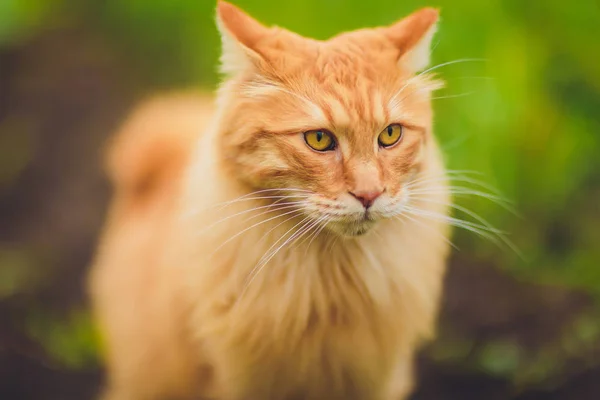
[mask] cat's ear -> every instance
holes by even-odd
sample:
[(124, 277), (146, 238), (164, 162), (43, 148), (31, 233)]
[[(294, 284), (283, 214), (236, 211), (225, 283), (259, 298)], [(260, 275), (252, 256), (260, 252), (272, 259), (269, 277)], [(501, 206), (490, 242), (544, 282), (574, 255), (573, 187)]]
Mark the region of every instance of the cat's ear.
[(416, 72), (422, 70), (428, 66), (430, 62), (430, 50), (431, 42), (436, 30), (436, 26), (439, 16), (439, 10), (432, 8), (424, 8), (415, 12), (407, 17), (384, 29), (386, 35), (398, 48), (400, 52), (399, 63), (403, 67), (411, 72)]
[(224, 1), (219, 1), (217, 5), (217, 25), (220, 31), (222, 40), (221, 71), (228, 74), (233, 74), (248, 70), (253, 65), (255, 65), (261, 61), (262, 57), (257, 49), (257, 44), (266, 36), (270, 33), (270, 29), (266, 27), (234, 5)]

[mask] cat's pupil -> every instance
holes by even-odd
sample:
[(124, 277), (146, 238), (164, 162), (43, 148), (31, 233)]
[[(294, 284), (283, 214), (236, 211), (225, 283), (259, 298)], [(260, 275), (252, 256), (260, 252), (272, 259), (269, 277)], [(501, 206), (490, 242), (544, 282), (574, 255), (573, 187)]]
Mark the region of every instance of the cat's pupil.
[(393, 132), (393, 128), (390, 126), (387, 127), (387, 132), (390, 137), (392, 136)]
[(316, 132), (317, 140), (319, 142), (321, 141), (323, 136), (323, 132), (319, 131)]

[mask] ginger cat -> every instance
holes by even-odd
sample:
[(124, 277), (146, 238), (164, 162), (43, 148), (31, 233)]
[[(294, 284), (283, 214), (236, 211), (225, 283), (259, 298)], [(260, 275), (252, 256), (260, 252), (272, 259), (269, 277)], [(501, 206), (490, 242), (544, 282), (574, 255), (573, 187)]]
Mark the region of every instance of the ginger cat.
[(116, 137), (107, 162), (116, 193), (90, 279), (94, 308), (105, 342), (108, 376), (107, 400), (196, 399), (243, 400), (290, 399), (405, 400), (413, 385), (412, 357), (419, 344), (433, 335), (448, 247), (447, 205), (449, 198), (443, 164), (432, 130), (431, 92), (442, 85), (429, 74), (417, 74), (429, 65), (429, 49), (438, 16), (437, 10), (425, 8), (390, 26), (344, 33), (323, 42), (306, 38), (280, 28), (266, 27), (223, 0), (217, 6), (217, 22), (223, 38), (222, 67), (227, 76), (219, 90), (215, 108), (209, 98), (191, 94), (170, 95), (147, 102), (131, 118)]

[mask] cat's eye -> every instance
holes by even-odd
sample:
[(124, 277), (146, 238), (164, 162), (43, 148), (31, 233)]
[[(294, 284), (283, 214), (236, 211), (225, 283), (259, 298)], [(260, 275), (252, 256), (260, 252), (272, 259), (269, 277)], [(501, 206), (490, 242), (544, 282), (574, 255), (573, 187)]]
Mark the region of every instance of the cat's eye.
[(304, 133), (304, 137), (306, 144), (314, 150), (323, 152), (333, 150), (335, 147), (336, 143), (331, 133), (325, 130), (312, 130)]
[(385, 147), (390, 147), (394, 145), (402, 139), (403, 133), (403, 129), (402, 125), (398, 124), (391, 124), (384, 129), (378, 136), (378, 142), (380, 146)]

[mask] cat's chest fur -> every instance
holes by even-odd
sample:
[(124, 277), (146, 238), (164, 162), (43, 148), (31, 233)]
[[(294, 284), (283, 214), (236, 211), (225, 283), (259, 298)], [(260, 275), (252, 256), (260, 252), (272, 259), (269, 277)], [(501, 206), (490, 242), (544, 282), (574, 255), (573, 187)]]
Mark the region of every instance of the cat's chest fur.
[[(417, 248), (408, 239), (398, 225), (390, 224), (381, 228), (379, 235), (333, 243), (318, 239), (313, 243), (287, 247), (279, 252), (257, 274), (255, 269), (272, 244), (264, 239), (259, 231), (238, 242), (220, 257), (206, 261), (203, 274), (197, 277), (196, 293), (203, 293), (197, 299), (192, 327), (216, 370), (217, 379), (223, 382), (217, 386), (226, 388), (226, 396), (236, 399), (255, 398), (282, 398), (375, 399), (384, 398), (394, 378), (392, 374), (399, 364), (408, 360), (415, 340), (429, 331), (431, 310), (437, 298), (440, 263)], [(249, 284), (246, 277), (255, 275)]]

